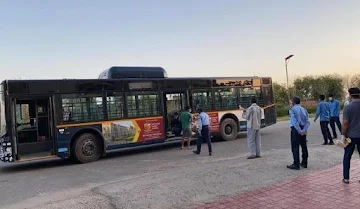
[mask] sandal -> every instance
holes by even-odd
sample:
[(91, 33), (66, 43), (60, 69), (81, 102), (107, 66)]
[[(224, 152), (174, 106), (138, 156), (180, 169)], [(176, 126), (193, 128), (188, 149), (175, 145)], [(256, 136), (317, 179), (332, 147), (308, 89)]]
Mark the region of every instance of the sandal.
[(343, 179), (343, 183), (348, 184), (349, 184), (349, 180), (347, 179)]

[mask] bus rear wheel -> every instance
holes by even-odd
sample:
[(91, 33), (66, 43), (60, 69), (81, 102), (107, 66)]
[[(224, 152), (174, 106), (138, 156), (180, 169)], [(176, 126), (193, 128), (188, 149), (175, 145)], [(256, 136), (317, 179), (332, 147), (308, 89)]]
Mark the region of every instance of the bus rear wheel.
[(102, 149), (100, 141), (100, 139), (93, 134), (89, 133), (85, 133), (85, 134), (80, 135), (73, 144), (71, 154), (77, 162), (82, 163), (87, 163), (95, 161), (99, 159), (101, 155)]
[(236, 138), (238, 134), (238, 129), (237, 124), (235, 120), (231, 118), (227, 118), (223, 120), (220, 125), (220, 132), (222, 139), (228, 141), (236, 139)]

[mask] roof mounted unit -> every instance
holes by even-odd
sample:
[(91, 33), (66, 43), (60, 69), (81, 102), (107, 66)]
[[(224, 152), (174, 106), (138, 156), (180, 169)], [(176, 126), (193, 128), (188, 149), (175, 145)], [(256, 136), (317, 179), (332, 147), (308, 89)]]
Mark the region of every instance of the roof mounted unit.
[(114, 66), (103, 72), (99, 75), (99, 79), (111, 79), (132, 78), (167, 78), (167, 74), (165, 70), (163, 68), (159, 67), (122, 67)]

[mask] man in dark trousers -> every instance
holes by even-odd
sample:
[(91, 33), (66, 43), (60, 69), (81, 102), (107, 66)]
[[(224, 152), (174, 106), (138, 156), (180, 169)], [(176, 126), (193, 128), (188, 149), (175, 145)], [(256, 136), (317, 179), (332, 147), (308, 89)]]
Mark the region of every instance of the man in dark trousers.
[(201, 150), (202, 141), (203, 141), (207, 142), (209, 154), (210, 157), (212, 154), (212, 148), (210, 136), (210, 130), (209, 126), (210, 124), (210, 120), (209, 115), (202, 110), (202, 108), (198, 108), (198, 114), (199, 112), (198, 119), (198, 127), (197, 132), (198, 130), (197, 145), (197, 149), (196, 151), (192, 151), (196, 154), (200, 154)]
[[(325, 95), (320, 95), (320, 100), (317, 107), (316, 111), (316, 115), (314, 121), (315, 123), (320, 116), (320, 122), (321, 130), (324, 140), (323, 146), (324, 145), (334, 145), (334, 143), (331, 137), (330, 131), (328, 126), (330, 121), (330, 107), (329, 103), (325, 101)], [(327, 142), (331, 141), (330, 142), (330, 143)]]
[[(301, 165), (303, 168), (307, 168), (308, 162), (308, 156), (307, 141), (306, 137), (307, 135), (307, 131), (310, 125), (309, 118), (307, 110), (300, 105), (300, 98), (295, 96), (292, 100), (292, 107), (289, 111), (290, 118), (291, 138), (291, 148), (294, 160), (292, 165), (287, 166), (287, 168), (295, 170), (299, 170)], [(302, 152), (302, 161), (300, 164), (299, 150), (299, 146), (301, 146)]]
[(352, 155), (356, 145), (359, 153), (360, 154), (360, 88), (350, 88), (348, 91), (352, 99), (350, 103), (344, 108), (343, 117), (343, 122), (342, 131), (344, 139), (349, 138), (351, 139), (351, 143), (346, 146), (344, 150), (343, 169), (343, 182), (347, 184), (349, 181), (350, 164)]
[(341, 128), (342, 126), (339, 118), (340, 112), (340, 102), (334, 98), (333, 94), (329, 94), (329, 98), (330, 112), (330, 126), (332, 130), (333, 134), (333, 139), (336, 139), (337, 137), (336, 129), (335, 124), (336, 124), (341, 134)]

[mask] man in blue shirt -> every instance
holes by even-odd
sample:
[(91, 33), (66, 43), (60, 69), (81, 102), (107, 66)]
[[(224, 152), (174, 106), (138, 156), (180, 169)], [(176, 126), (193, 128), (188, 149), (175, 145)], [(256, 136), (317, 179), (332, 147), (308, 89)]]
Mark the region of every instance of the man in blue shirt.
[(339, 118), (340, 112), (340, 103), (338, 100), (334, 99), (333, 94), (329, 94), (330, 113), (330, 126), (332, 130), (333, 134), (333, 138), (336, 139), (337, 137), (336, 129), (335, 124), (335, 122), (341, 134), (341, 130), (342, 126)]
[[(307, 140), (306, 138), (308, 129), (310, 125), (308, 111), (300, 105), (300, 98), (295, 96), (292, 100), (293, 107), (289, 111), (290, 118), (291, 138), (291, 147), (293, 155), (294, 160), (292, 165), (286, 167), (290, 169), (299, 170), (301, 165), (303, 168), (307, 168), (308, 161), (308, 157)], [(300, 144), (302, 151), (302, 161), (300, 164), (299, 149)]]
[(198, 125), (197, 123), (198, 129), (197, 145), (197, 149), (196, 151), (192, 151), (196, 154), (200, 154), (201, 150), (201, 146), (203, 141), (207, 142), (209, 154), (210, 157), (212, 154), (212, 148), (210, 136), (210, 129), (209, 127), (210, 123), (210, 119), (209, 115), (202, 110), (202, 108), (198, 108), (198, 114), (199, 112), (198, 119)]
[(316, 111), (316, 115), (314, 121), (315, 123), (320, 116), (320, 122), (321, 130), (324, 140), (323, 146), (324, 145), (328, 145), (329, 140), (330, 141), (329, 145), (333, 145), (334, 143), (331, 137), (330, 131), (328, 125), (329, 125), (330, 117), (330, 107), (329, 103), (325, 101), (325, 95), (320, 95), (320, 101), (318, 104)]

